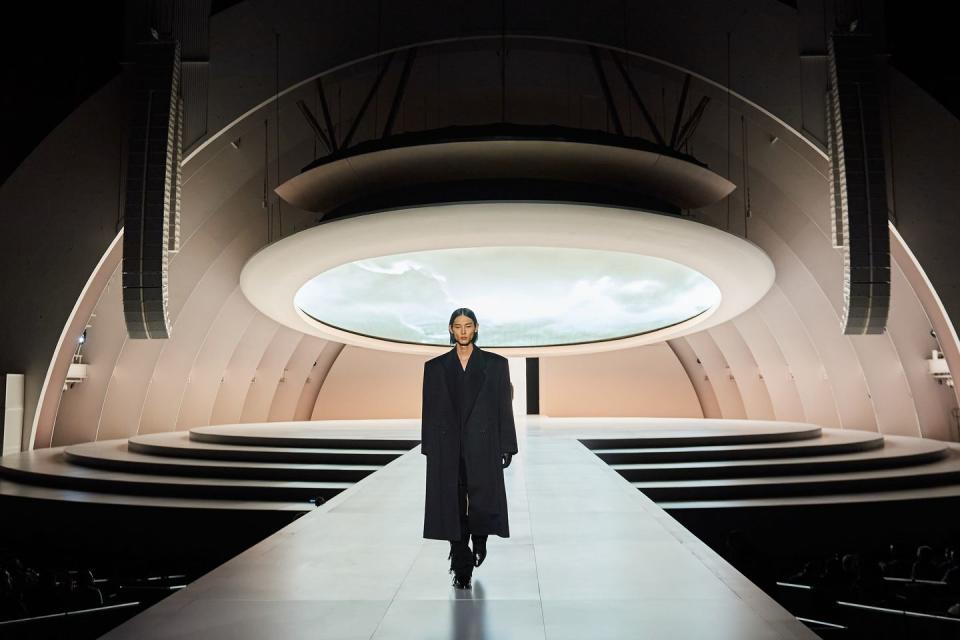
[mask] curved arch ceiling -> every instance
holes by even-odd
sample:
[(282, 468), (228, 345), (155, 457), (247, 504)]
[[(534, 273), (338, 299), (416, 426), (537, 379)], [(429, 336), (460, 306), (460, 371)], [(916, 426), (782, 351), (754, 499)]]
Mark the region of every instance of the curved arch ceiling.
[[(842, 283), (829, 237), (827, 174), (822, 152), (782, 122), (734, 96), (734, 111), (746, 116), (750, 131), (743, 131), (753, 183), (750, 236), (778, 267), (776, 284), (758, 305), (724, 325), (670, 341), (675, 353), (696, 388), (706, 417), (765, 417), (771, 410), (776, 419), (811, 420), (830, 426), (953, 439), (950, 411), (957, 401), (954, 390), (937, 384), (925, 370), (924, 354), (940, 346), (930, 334), (929, 304), (925, 306), (905, 263), (894, 263), (894, 304), (886, 336), (856, 337), (838, 335), (836, 304)], [(49, 424), (41, 424), (38, 446), (129, 436), (140, 432), (182, 429), (225, 417), (279, 420), (307, 417), (342, 345), (291, 332), (250, 307), (239, 292), (240, 268), (266, 240), (261, 205), (265, 135), (262, 116), (252, 112), (215, 136), (185, 166), (183, 227), (194, 230), (170, 265), (182, 275), (171, 282), (171, 304), (176, 315), (173, 338), (161, 347), (129, 344), (119, 323), (108, 319), (120, 300), (118, 260), (101, 267), (114, 274), (105, 288), (88, 293), (99, 298), (85, 348), (90, 366), (90, 379), (53, 400), (60, 404)], [(725, 119), (708, 112), (698, 130), (697, 155), (721, 167), (727, 159)], [(290, 171), (309, 162), (314, 147), (311, 133), (306, 128), (282, 139), (281, 161)], [(722, 228), (726, 204), (703, 211), (700, 218)], [(729, 156), (734, 167), (744, 163), (745, 154), (733, 149)], [(288, 218), (301, 225), (310, 217), (292, 212)], [(243, 136), (244, 145), (232, 149), (228, 141)], [(737, 190), (731, 205), (735, 212), (742, 206)], [(199, 341), (190, 327), (203, 327)]]

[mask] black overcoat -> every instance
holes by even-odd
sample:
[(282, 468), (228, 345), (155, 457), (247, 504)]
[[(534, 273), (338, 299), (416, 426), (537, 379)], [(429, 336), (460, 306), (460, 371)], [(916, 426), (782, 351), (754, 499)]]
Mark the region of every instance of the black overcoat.
[(470, 533), (510, 537), (501, 455), (505, 453), (515, 454), (518, 450), (512, 407), (508, 364), (505, 357), (474, 346), (465, 374), (466, 396), (463, 425), (450, 393), (455, 389), (456, 366), (462, 368), (454, 347), (446, 353), (427, 361), (424, 366), (421, 430), (421, 452), (427, 456), (426, 488), (423, 538), (458, 541), (461, 537), (458, 498), (459, 459), (462, 452), (465, 461), (469, 510), (468, 515)]

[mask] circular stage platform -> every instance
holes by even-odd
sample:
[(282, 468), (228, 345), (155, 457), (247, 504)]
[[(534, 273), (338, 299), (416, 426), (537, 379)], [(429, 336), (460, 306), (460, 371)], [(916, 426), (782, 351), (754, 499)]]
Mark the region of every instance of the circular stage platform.
[[(531, 416), (517, 419), (521, 440), (520, 461), (524, 461), (523, 438), (574, 438), (664, 509), (746, 507), (917, 499), (960, 496), (960, 446), (940, 441), (851, 430), (825, 429), (806, 423), (645, 418), (554, 418)], [(81, 502), (253, 510), (309, 511), (317, 498), (328, 499), (419, 445), (419, 420), (342, 420), (333, 421), (209, 426), (178, 432), (141, 435), (125, 440), (107, 440), (14, 454), (0, 458), (0, 496)]]
[[(823, 429), (809, 423), (645, 418), (554, 418), (531, 416), (517, 418), (521, 439), (520, 461), (524, 461), (523, 438), (574, 438), (664, 509), (778, 506), (934, 498), (960, 496), (960, 446), (939, 441), (850, 430)], [(420, 428), (418, 420), (347, 420), (333, 421), (208, 426), (180, 432), (139, 435), (126, 440), (111, 440), (37, 450), (0, 457), (0, 497), (11, 497), (146, 506), (309, 511), (317, 498), (330, 498), (419, 445)]]

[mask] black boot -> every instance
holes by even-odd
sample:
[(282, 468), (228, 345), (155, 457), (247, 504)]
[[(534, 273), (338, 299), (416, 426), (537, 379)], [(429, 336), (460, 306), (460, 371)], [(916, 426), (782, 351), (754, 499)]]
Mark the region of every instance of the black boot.
[(472, 588), (471, 580), (472, 576), (470, 567), (466, 571), (460, 572), (455, 572), (452, 584), (455, 588), (462, 589), (468, 589)]
[(454, 574), (453, 582), (453, 586), (460, 589), (470, 588), (471, 584), (472, 570), (474, 565), (473, 560), (473, 554), (468, 545), (466, 540), (461, 541), (451, 542), (451, 549), (449, 557), (451, 561), (450, 572)]
[(486, 544), (487, 540), (487, 535), (472, 534), (474, 566), (478, 567), (482, 564), (487, 554)]

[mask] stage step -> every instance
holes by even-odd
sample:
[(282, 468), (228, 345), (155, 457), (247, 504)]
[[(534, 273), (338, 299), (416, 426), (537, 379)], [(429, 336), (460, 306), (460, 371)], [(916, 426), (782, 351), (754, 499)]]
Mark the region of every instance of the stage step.
[(273, 447), (319, 448), (326, 449), (372, 449), (376, 450), (393, 449), (408, 451), (419, 444), (419, 440), (378, 436), (373, 433), (360, 435), (343, 434), (316, 436), (316, 430), (311, 431), (296, 423), (278, 423), (266, 429), (261, 425), (221, 425), (194, 428), (189, 431), (190, 439), (198, 442)]
[(818, 438), (810, 440), (749, 444), (672, 447), (632, 448), (602, 448), (592, 449), (595, 454), (609, 464), (683, 462), (801, 457), (867, 451), (884, 447), (884, 437), (878, 433), (852, 430), (828, 430)]
[(938, 486), (901, 489), (814, 495), (699, 500), (657, 501), (658, 506), (668, 511), (681, 510), (748, 509), (790, 509), (798, 507), (842, 505), (855, 505), (905, 502), (916, 503), (923, 501), (955, 500), (960, 498), (960, 483)]
[(580, 438), (580, 442), (592, 450), (599, 449), (688, 447), (717, 445), (756, 444), (816, 439), (821, 436), (822, 429), (813, 424), (764, 421), (711, 420), (689, 421), (692, 428), (684, 429), (673, 425), (678, 420), (664, 421), (666, 428), (644, 427), (644, 435), (620, 436), (611, 436)]
[(144, 474), (268, 480), (281, 481), (334, 481), (355, 482), (381, 468), (382, 465), (312, 463), (289, 463), (184, 459), (178, 460), (168, 457), (160, 457), (128, 450), (127, 440), (113, 440), (69, 446), (64, 449), (66, 459), (72, 463), (94, 468)]
[(942, 486), (960, 483), (960, 450), (951, 448), (948, 454), (935, 462), (898, 468), (823, 474), (766, 476), (692, 480), (652, 481), (633, 481), (633, 486), (655, 501), (706, 500), (812, 495), (900, 490), (909, 488)]
[(85, 491), (160, 496), (249, 500), (305, 501), (319, 497), (330, 498), (353, 484), (346, 481), (332, 482), (302, 482), (214, 478), (179, 477), (164, 475), (134, 473), (94, 469), (70, 463), (64, 452), (64, 446), (0, 457), (0, 476), (20, 483)]
[(174, 509), (216, 509), (259, 512), (276, 511), (307, 512), (314, 509), (316, 505), (300, 500), (289, 502), (270, 500), (246, 500), (207, 498), (193, 498), (115, 493), (105, 493), (101, 491), (88, 491), (38, 485), (15, 481), (8, 478), (0, 478), (0, 500), (5, 499), (39, 501), (46, 506), (51, 504), (54, 509), (58, 503), (76, 503), (124, 508), (129, 507), (140, 508), (144, 507)]
[(680, 479), (684, 480), (839, 473), (920, 465), (942, 459), (948, 455), (948, 448), (944, 443), (933, 441), (919, 441), (907, 443), (901, 440), (888, 439), (883, 447), (870, 450), (810, 457), (788, 458), (783, 457), (755, 459), (642, 464), (638, 463), (609, 465), (629, 481), (654, 481)]
[(381, 449), (363, 448), (319, 448), (262, 446), (209, 443), (192, 440), (188, 431), (133, 436), (129, 440), (129, 451), (163, 457), (260, 462), (313, 463), (384, 465), (400, 456), (411, 448), (385, 448)]
[[(612, 467), (627, 482), (670, 510), (866, 502), (950, 498), (960, 494), (960, 445), (904, 436), (883, 436), (874, 432), (826, 429), (803, 423), (671, 419), (543, 419), (533, 428), (538, 437), (567, 437), (591, 445), (591, 454)], [(126, 440), (93, 442), (11, 455), (0, 460), (0, 496), (15, 499), (70, 500), (121, 504), (194, 505), (235, 505), (241, 509), (307, 509), (308, 500), (319, 497), (329, 498), (403, 455), (418, 444), (419, 422), (414, 420), (380, 421), (217, 425), (185, 431), (138, 435)], [(244, 444), (207, 441), (225, 439)]]

